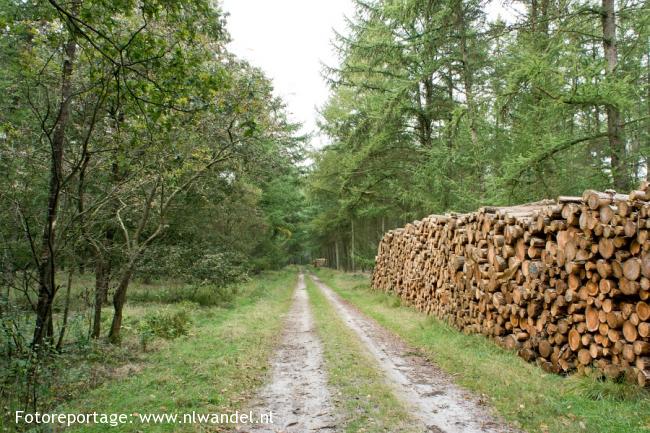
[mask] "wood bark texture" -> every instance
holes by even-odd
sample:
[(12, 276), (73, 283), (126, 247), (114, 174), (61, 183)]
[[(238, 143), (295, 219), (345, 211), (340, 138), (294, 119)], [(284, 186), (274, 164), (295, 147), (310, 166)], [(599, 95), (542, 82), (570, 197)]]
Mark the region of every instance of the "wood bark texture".
[(650, 337), (650, 236), (650, 192), (646, 183), (630, 195), (586, 190), (582, 197), (567, 197), (510, 207), (485, 207), (468, 214), (433, 215), (386, 233), (379, 245), (372, 281), (374, 289), (394, 293), (421, 311), (434, 315), (466, 333), (480, 333), (493, 338), (502, 345), (515, 350), (528, 361), (535, 361), (545, 370), (556, 373), (596, 371), (611, 377), (624, 376), (643, 385), (650, 383)]

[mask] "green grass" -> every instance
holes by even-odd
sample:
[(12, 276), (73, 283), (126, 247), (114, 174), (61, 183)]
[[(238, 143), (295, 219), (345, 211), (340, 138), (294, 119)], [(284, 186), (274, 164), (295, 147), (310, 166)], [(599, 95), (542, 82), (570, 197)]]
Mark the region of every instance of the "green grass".
[(646, 392), (633, 385), (617, 383), (576, 376), (564, 377), (546, 373), (535, 365), (524, 361), (514, 353), (501, 348), (482, 336), (464, 334), (437, 320), (402, 305), (398, 297), (370, 290), (368, 276), (346, 274), (329, 270), (319, 269), (316, 273), (344, 298), (413, 345), (421, 349), (441, 368), (454, 376), (457, 383), (477, 393), (486, 395), (500, 414), (530, 432), (555, 433), (593, 432), (604, 433), (633, 433), (650, 431), (650, 398)]
[[(53, 410), (59, 413), (86, 413), (95, 411), (99, 413), (188, 413), (194, 411), (198, 413), (224, 413), (244, 409), (245, 403), (266, 377), (269, 357), (282, 324), (282, 319), (289, 306), (297, 275), (296, 269), (287, 269), (282, 271), (265, 273), (249, 282), (241, 285), (236, 296), (228, 307), (201, 307), (195, 304), (190, 312), (192, 323), (189, 334), (170, 341), (160, 340), (156, 350), (140, 356), (137, 363), (126, 363), (113, 370), (113, 377), (93, 389), (85, 389), (83, 395), (72, 399)], [(144, 426), (136, 422), (117, 427), (116, 431), (197, 431), (204, 427), (196, 425), (150, 424)], [(128, 335), (133, 324), (152, 309), (161, 308), (161, 304), (134, 304), (126, 310), (126, 330)], [(110, 428), (104, 425), (75, 426), (71, 431), (102, 432)]]
[[(113, 313), (113, 307), (104, 307), (101, 324), (101, 339), (89, 339), (92, 311), (84, 295), (93, 284), (86, 278), (78, 278), (73, 285), (70, 314), (61, 353), (50, 354), (40, 362), (36, 362), (27, 349), (34, 325), (34, 316), (30, 310), (23, 315), (16, 314), (12, 317), (22, 335), (24, 351), (10, 354), (5, 351), (0, 354), (0, 399), (1, 402), (0, 430), (7, 427), (12, 430), (18, 427), (11, 422), (4, 422), (12, 419), (15, 410), (47, 411), (110, 380), (121, 377), (130, 370), (140, 370), (152, 352), (163, 349), (169, 345), (167, 341), (157, 338), (150, 342), (144, 351), (142, 345), (140, 323), (146, 317), (163, 311), (172, 313), (192, 305), (187, 304), (163, 305), (157, 303), (135, 304), (129, 301), (125, 306), (122, 330), (122, 343), (118, 346), (108, 344), (104, 337), (107, 335)], [(56, 339), (60, 331), (62, 302), (58, 303), (59, 309), (53, 313), (55, 334)], [(38, 374), (34, 391), (27, 379), (27, 371), (35, 367)], [(0, 337), (1, 348), (10, 347)], [(166, 291), (166, 284), (162, 283), (157, 289)], [(37, 398), (34, 405), (34, 394)]]
[(343, 417), (346, 432), (364, 432), (368, 433), (383, 432), (419, 432), (417, 425), (394, 395), (391, 389), (384, 381), (383, 377), (371, 355), (364, 348), (356, 335), (338, 316), (324, 296), (315, 286), (312, 280), (307, 276), (306, 281), (311, 303), (313, 307), (318, 334), (322, 340), (329, 381), (334, 391), (334, 402), (339, 412)]
[(149, 284), (139, 283), (130, 292), (129, 297), (129, 301), (133, 303), (165, 303), (172, 304), (185, 301), (194, 303), (203, 306), (230, 306), (234, 301), (238, 294), (240, 284), (232, 284), (222, 287), (214, 285), (204, 285), (194, 284), (190, 285), (174, 284), (167, 284), (162, 291), (157, 284)]
[[(128, 339), (132, 322), (139, 320), (141, 316), (151, 309), (158, 309), (164, 304), (175, 304), (187, 302), (205, 307), (231, 307), (243, 284), (233, 284), (223, 287), (212, 285), (189, 284), (181, 281), (165, 280), (147, 283), (135, 278), (129, 286), (124, 314), (127, 322), (124, 328), (124, 338)], [(64, 341), (68, 346), (76, 344), (87, 344), (89, 329), (92, 319), (94, 300), (94, 274), (86, 272), (83, 276), (77, 274), (73, 276), (70, 294), (70, 310), (67, 330)], [(8, 293), (9, 304), (14, 308), (9, 313), (20, 333), (19, 338), (23, 346), (27, 346), (31, 340), (35, 320), (32, 308), (23, 293), (11, 289)], [(61, 287), (58, 292), (53, 304), (53, 314), (55, 335), (57, 339), (62, 319), (66, 295), (66, 287)], [(108, 295), (108, 301), (102, 312), (102, 336), (108, 331), (113, 313), (112, 292)], [(67, 282), (67, 275), (63, 272), (58, 275), (58, 282), (65, 286)], [(0, 333), (0, 349), (6, 346), (4, 333)]]

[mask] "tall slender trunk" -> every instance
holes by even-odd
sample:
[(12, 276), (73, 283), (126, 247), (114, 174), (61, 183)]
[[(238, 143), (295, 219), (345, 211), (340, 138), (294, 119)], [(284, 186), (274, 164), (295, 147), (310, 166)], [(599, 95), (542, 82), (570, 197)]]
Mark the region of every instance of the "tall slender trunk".
[(78, 252), (79, 271), (81, 275), (85, 273), (87, 253), (90, 253), (89, 246), (87, 228), (85, 220), (85, 181), (86, 171), (91, 158), (89, 152), (85, 152), (78, 176), (77, 201), (77, 211), (79, 218), (79, 227), (81, 234), (81, 238), (85, 241), (79, 249)]
[[(32, 347), (37, 348), (42, 346), (47, 335), (52, 336), (51, 310), (53, 301), (57, 290), (56, 281), (56, 264), (55, 259), (56, 247), (55, 243), (56, 228), (62, 184), (64, 178), (63, 171), (64, 147), (66, 139), (66, 128), (69, 122), (70, 107), (72, 92), (72, 80), (73, 70), (76, 53), (76, 41), (72, 32), (64, 47), (65, 56), (62, 67), (59, 111), (56, 124), (51, 142), (51, 166), (49, 183), (48, 204), (44, 229), (42, 239), (38, 270), (38, 300), (36, 310), (36, 323), (33, 336)], [(72, 14), (77, 14), (80, 5), (80, 1), (74, 1)]]
[[(473, 89), (474, 76), (473, 68), (467, 42), (467, 23), (465, 19), (466, 14), (462, 0), (457, 0), (455, 4), (456, 21), (456, 25), (460, 40), (460, 49), (462, 64), (462, 75), (466, 99), (468, 123), (469, 123), (470, 137), (474, 152), (479, 152), (479, 140), (477, 122), (476, 123), (477, 115)], [(485, 163), (480, 163), (475, 167), (478, 178), (479, 197), (483, 200), (485, 189), (485, 178), (484, 173), (485, 167)]]
[[(417, 104), (419, 112), (417, 118), (419, 141), (421, 146), (426, 149), (430, 149), (432, 145), (433, 121), (432, 114), (435, 110), (434, 103), (434, 99), (435, 89), (432, 72), (418, 82), (416, 95), (417, 99)], [(429, 26), (433, 23), (432, 16), (435, 8), (434, 1), (428, 1), (424, 11), (425, 34), (430, 31)], [(424, 38), (425, 43), (423, 48), (426, 58), (434, 58), (436, 51), (436, 47), (431, 43), (429, 38)]]
[(102, 307), (106, 302), (110, 277), (110, 262), (105, 258), (103, 253), (100, 252), (96, 254), (95, 277), (94, 315), (91, 336), (93, 338), (99, 338), (101, 331), (101, 321)]
[(94, 313), (91, 338), (99, 338), (101, 333), (101, 323), (102, 307), (108, 303), (108, 292), (111, 279), (112, 266), (111, 249), (114, 241), (115, 231), (114, 227), (108, 227), (105, 232), (105, 238), (102, 246), (97, 246), (95, 254), (95, 283), (94, 306)]
[(351, 218), (351, 268), (352, 272), (355, 272), (355, 235), (354, 222), (354, 218)]
[[(110, 221), (108, 225), (105, 229), (103, 245), (102, 249), (97, 250), (95, 273), (95, 294), (94, 317), (92, 335), (93, 338), (99, 338), (101, 331), (101, 323), (102, 307), (108, 303), (108, 293), (113, 267), (111, 252), (115, 239), (115, 227)], [(112, 111), (112, 115), (118, 135), (117, 137), (118, 149), (114, 151), (111, 169), (110, 179), (113, 185), (117, 185), (123, 176), (118, 162), (121, 140), (121, 127), (125, 118), (123, 110), (118, 107)], [(120, 207), (118, 200), (112, 199), (112, 211), (115, 215)]]
[(417, 118), (418, 137), (420, 144), (423, 148), (428, 149), (432, 146), (432, 130), (433, 132), (431, 113), (433, 109), (433, 84), (429, 76), (418, 83), (417, 102), (419, 112)]
[(73, 268), (71, 265), (68, 274), (66, 289), (66, 293), (62, 323), (56, 348), (57, 352), (61, 350), (67, 328), (69, 312), (71, 292), (72, 279), (73, 273)]
[[(453, 174), (453, 168), (451, 163), (446, 163), (444, 169), (445, 177), (442, 192), (442, 210), (445, 211), (449, 210), (451, 203), (450, 185)], [(453, 114), (451, 109), (447, 114), (446, 140), (448, 155), (451, 155), (454, 147), (454, 133), (452, 125), (453, 121)], [(453, 107), (453, 91), (454, 87), (453, 82), (453, 72), (450, 65), (448, 71), (448, 75), (445, 79), (447, 87), (447, 96), (450, 103)]]
[[(621, 117), (620, 110), (613, 104), (606, 104), (607, 120), (607, 128), (612, 171), (614, 187), (620, 191), (626, 191), (629, 187), (630, 179), (626, 163), (626, 152), (625, 145), (622, 135)], [(606, 62), (606, 75), (611, 76), (615, 75), (618, 59), (617, 52), (615, 0), (602, 0), (602, 9), (601, 13), (603, 33), (603, 45)]]
[[(595, 126), (593, 130), (598, 134), (601, 130), (601, 108), (599, 104), (594, 107), (594, 114)], [(592, 59), (595, 63), (598, 56), (597, 47), (594, 45), (592, 48)], [(594, 83), (593, 83), (596, 88), (600, 85), (600, 80), (597, 74), (594, 77)]]
[(545, 37), (548, 36), (549, 26), (549, 0), (542, 0), (540, 6), (540, 14), (538, 22), (540, 31)]
[[(149, 221), (149, 217), (153, 201), (159, 186), (157, 182), (151, 189), (144, 203), (143, 209), (143, 213), (131, 241), (127, 239), (128, 259), (127, 263), (122, 270), (118, 285), (113, 298), (114, 313), (109, 334), (109, 341), (114, 344), (120, 343), (120, 334), (122, 321), (123, 309), (126, 299), (126, 295), (130, 281), (135, 271), (137, 262), (149, 242), (155, 238), (163, 225), (162, 220), (163, 216), (161, 213), (161, 221), (156, 231), (148, 238), (144, 242), (140, 242), (140, 238), (146, 225)], [(119, 213), (115, 216), (119, 216)]]
[(340, 270), (340, 266), (339, 249), (339, 243), (337, 238), (335, 241), (335, 258), (336, 270)]
[(531, 30), (534, 34), (538, 26), (537, 25), (538, 4), (537, 0), (531, 0), (531, 6), (530, 15), (529, 17)]
[(473, 88), (473, 72), (468, 51), (466, 28), (465, 13), (462, 0), (456, 0), (456, 24), (460, 39), (460, 45), (461, 57), (463, 68), (462, 74), (465, 91), (471, 140), (474, 146), (478, 146), (478, 137)]
[[(85, 175), (90, 159), (90, 154), (86, 153), (79, 172), (77, 199), (77, 210), (79, 217), (79, 225), (82, 239), (85, 239), (85, 246), (79, 250), (82, 256), (89, 250), (89, 245), (93, 245), (95, 261), (95, 291), (94, 314), (90, 334), (91, 338), (98, 338), (100, 334), (101, 315), (102, 297), (97, 295), (101, 293), (101, 288), (104, 282), (105, 269), (104, 260), (104, 255), (100, 246), (93, 244), (88, 234), (85, 217)], [(85, 270), (85, 259), (80, 256), (80, 274)]]

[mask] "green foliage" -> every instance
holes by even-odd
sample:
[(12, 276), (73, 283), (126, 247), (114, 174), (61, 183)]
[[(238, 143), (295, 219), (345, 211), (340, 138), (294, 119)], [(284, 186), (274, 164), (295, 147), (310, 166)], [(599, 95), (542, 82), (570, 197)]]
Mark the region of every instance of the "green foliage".
[[(304, 138), (297, 135), (298, 126), (287, 120), (283, 101), (274, 95), (272, 84), (263, 72), (229, 53), (223, 10), (211, 0), (26, 1), (0, 1), (0, 60), (3, 70), (0, 81), (0, 228), (0, 357), (20, 357), (30, 350), (30, 340), (45, 339), (38, 347), (55, 347), (58, 335), (63, 335), (61, 351), (92, 352), (96, 340), (90, 337), (96, 324), (104, 338), (109, 324), (125, 308), (124, 300), (138, 301), (135, 308), (147, 308), (146, 302), (176, 303), (186, 301), (205, 306), (233, 306), (238, 293), (234, 284), (245, 281), (249, 273), (283, 266), (302, 254), (302, 173), (297, 164), (303, 157)], [(171, 315), (142, 321), (142, 345), (158, 333), (170, 336), (183, 332), (182, 318)], [(112, 342), (130, 345), (140, 325), (125, 318), (110, 329)], [(60, 293), (62, 270), (84, 283), (72, 291), (70, 310), (64, 309), (66, 297)], [(175, 280), (179, 283), (165, 288), (139, 286), (140, 281), (154, 282)], [(24, 395), (26, 404), (40, 406), (41, 388), (38, 392)], [(45, 365), (54, 371), (59, 359), (48, 359)], [(69, 311), (67, 325), (64, 329), (62, 311)], [(118, 336), (122, 324), (127, 338)]]
[(241, 277), (245, 273), (234, 263), (241, 262), (241, 260), (236, 260), (230, 255), (221, 253), (204, 255), (200, 258), (191, 269), (191, 276), (205, 283), (217, 285), (223, 285), (232, 282)]
[(149, 249), (142, 257), (138, 275), (146, 281), (168, 278), (190, 282), (199, 285), (209, 285), (224, 286), (240, 280), (246, 277), (247, 270), (246, 265), (246, 257), (234, 251), (216, 252), (209, 252), (210, 247), (201, 248), (197, 245), (190, 245), (180, 242), (174, 245), (157, 245)]
[(593, 376), (579, 377), (578, 376), (567, 378), (567, 389), (583, 398), (596, 401), (631, 402), (650, 398), (648, 391), (641, 387), (631, 385), (622, 380), (616, 381), (594, 374)]
[(229, 307), (237, 294), (237, 286), (232, 283), (227, 285), (191, 284), (165, 284), (152, 286), (146, 285), (134, 289), (130, 296), (130, 301), (138, 303), (151, 303), (174, 304), (186, 302), (202, 306), (216, 306)]
[[(484, 4), (475, 0), (355, 1), (356, 11), (345, 34), (336, 35), (341, 65), (328, 70), (332, 94), (322, 110), (321, 127), (331, 143), (314, 156), (315, 165), (308, 178), (307, 194), (311, 207), (309, 227), (312, 255), (327, 257), (333, 264), (337, 249), (341, 266), (349, 269), (356, 262), (372, 260), (382, 233), (428, 214), (470, 211), (484, 205), (518, 204), (561, 195), (579, 195), (586, 189), (607, 189), (617, 186), (625, 193), (647, 176), (650, 145), (649, 126), (650, 53), (648, 49), (650, 11), (642, 0), (616, 2), (617, 44), (618, 52), (616, 69), (609, 74), (603, 46), (609, 36), (603, 35), (601, 5), (590, 1), (517, 3), (519, 12), (507, 22), (487, 16)], [(621, 111), (621, 147), (611, 143), (607, 120), (610, 107)], [(620, 159), (620, 167), (612, 167), (614, 156)]]
[[(24, 2), (11, 0), (0, 5), (0, 60), (4, 64), (0, 90), (7, 96), (0, 101), (0, 198), (0, 294), (9, 289), (24, 293), (16, 302), (32, 305), (39, 297), (60, 307), (58, 272), (62, 267), (97, 273), (98, 280), (106, 279), (110, 294), (127, 290), (133, 275), (149, 281), (172, 278), (205, 286), (195, 298), (206, 305), (229, 302), (225, 287), (246, 277), (248, 272), (283, 266), (301, 253), (301, 175), (296, 163), (302, 159), (304, 139), (296, 134), (298, 127), (287, 120), (283, 102), (273, 94), (272, 85), (260, 70), (228, 53), (223, 11), (209, 0), (81, 1)], [(42, 257), (51, 255), (52, 279), (46, 278)], [(63, 156), (53, 151), (55, 135), (60, 138)], [(91, 281), (85, 300), (90, 308), (94, 302)], [(51, 168), (61, 159), (61, 174), (55, 179)], [(55, 115), (69, 102), (68, 116)], [(45, 223), (47, 214), (55, 215), (56, 224)], [(73, 45), (75, 54), (63, 55)], [(63, 96), (63, 89), (69, 89), (70, 97)]]
[(169, 340), (188, 334), (191, 324), (191, 320), (186, 306), (182, 306), (174, 309), (164, 308), (158, 309), (145, 315), (138, 325), (138, 331), (142, 348), (146, 351), (147, 345), (155, 336)]

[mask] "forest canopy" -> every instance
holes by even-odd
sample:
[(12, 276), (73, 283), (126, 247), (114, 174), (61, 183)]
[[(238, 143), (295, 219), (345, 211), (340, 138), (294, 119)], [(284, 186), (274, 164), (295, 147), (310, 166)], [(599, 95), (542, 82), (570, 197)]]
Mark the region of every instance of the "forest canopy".
[(363, 269), (373, 265), (378, 239), (389, 229), (429, 214), (473, 210), (484, 205), (518, 204), (556, 196), (581, 194), (587, 188), (627, 192), (647, 176), (650, 139), (650, 11), (646, 1), (539, 0), (507, 2), (513, 12), (508, 19), (487, 18), (491, 2), (475, 0), (401, 0), (355, 1), (356, 14), (349, 19), (350, 32), (336, 36), (341, 65), (325, 70), (333, 92), (321, 112), (321, 127), (331, 143), (318, 153), (307, 184), (311, 216), (309, 230), (312, 247), (339, 267)]

